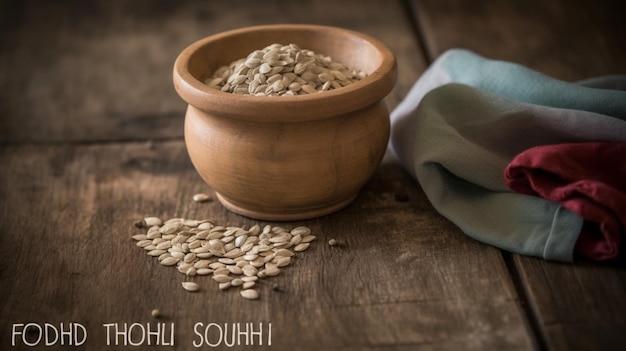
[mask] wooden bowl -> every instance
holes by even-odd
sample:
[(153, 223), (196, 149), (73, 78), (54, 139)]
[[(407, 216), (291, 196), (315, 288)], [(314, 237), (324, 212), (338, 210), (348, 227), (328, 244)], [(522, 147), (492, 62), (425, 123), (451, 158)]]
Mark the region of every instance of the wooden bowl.
[[(382, 42), (361, 33), (328, 26), (283, 24), (251, 27), (229, 31), (207, 37), (192, 44), (181, 52), (174, 65), (173, 78), (176, 91), (188, 105), (185, 118), (184, 135), (189, 156), (198, 173), (215, 192), (220, 202), (233, 212), (256, 219), (280, 221), (314, 218), (340, 210), (352, 202), (362, 187), (375, 172), (385, 152), (389, 137), (389, 113), (382, 99), (392, 90), (396, 77), (396, 61), (394, 55)], [(286, 44), (293, 43), (304, 49), (328, 56), (334, 61), (369, 74), (363, 79), (341, 88), (307, 95), (285, 96), (252, 96), (221, 92), (202, 83), (217, 69), (273, 43)]]

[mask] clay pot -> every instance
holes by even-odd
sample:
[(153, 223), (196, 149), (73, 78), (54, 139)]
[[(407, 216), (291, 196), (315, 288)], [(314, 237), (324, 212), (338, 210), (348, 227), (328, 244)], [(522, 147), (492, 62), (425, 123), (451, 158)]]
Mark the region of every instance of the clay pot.
[[(184, 129), (185, 141), (189, 156), (198, 173), (215, 192), (220, 202), (231, 211), (257, 219), (278, 221), (306, 219), (325, 215), (342, 209), (353, 201), (362, 187), (375, 172), (385, 152), (389, 136), (389, 113), (382, 99), (392, 90), (396, 76), (396, 62), (393, 54), (382, 42), (363, 34), (334, 27), (286, 24), (250, 27), (221, 33), (199, 40), (182, 51), (175, 62), (173, 76), (175, 90), (188, 105)], [(295, 45), (330, 57), (334, 61), (369, 74), (366, 78), (342, 88), (307, 95), (291, 96), (250, 96), (221, 92), (202, 83), (218, 68), (274, 43)]]

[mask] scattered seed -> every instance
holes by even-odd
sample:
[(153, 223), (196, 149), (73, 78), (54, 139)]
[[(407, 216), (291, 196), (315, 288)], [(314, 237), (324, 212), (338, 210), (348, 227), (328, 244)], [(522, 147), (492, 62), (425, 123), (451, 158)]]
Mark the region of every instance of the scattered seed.
[(203, 193), (199, 193), (194, 195), (193, 196), (193, 201), (198, 202), (206, 202), (212, 200), (212, 198), (208, 195)]
[(194, 267), (198, 269), (203, 268), (208, 268), (211, 263), (211, 261), (206, 259), (197, 259), (193, 264)]
[(148, 252), (148, 255), (155, 257), (157, 257), (166, 252), (165, 250), (153, 249)]
[(291, 262), (291, 257), (280, 257), (277, 261), (276, 263), (277, 267), (284, 267), (288, 266)]
[(182, 282), (182, 287), (186, 290), (192, 292), (198, 291), (199, 290), (199, 286), (197, 283), (193, 282)]
[(246, 253), (250, 251), (254, 246), (254, 243), (250, 242), (245, 242), (240, 248), (242, 252)]
[(259, 297), (259, 295), (257, 291), (253, 289), (245, 289), (240, 291), (241, 296), (247, 299), (258, 299)]
[(197, 256), (195, 253), (191, 252), (185, 255), (183, 260), (184, 260), (185, 263), (193, 263), (197, 260)]
[[(228, 243), (234, 240), (236, 238), (232, 236), (225, 236), (221, 238), (221, 241), (225, 243)], [(233, 244), (234, 246), (234, 243)]]
[(259, 268), (263, 266), (265, 262), (263, 257), (261, 256), (256, 259), (252, 261), (249, 262), (251, 266), (255, 268)]
[(235, 265), (230, 265), (226, 267), (230, 272), (232, 274), (239, 275), (243, 274), (243, 269)]
[(216, 270), (220, 268), (224, 268), (226, 265), (220, 262), (211, 262), (213, 263), (209, 264), (209, 268)]
[(258, 259), (258, 254), (247, 254), (243, 256), (243, 259), (247, 261), (251, 261), (256, 259), (257, 257)]
[(258, 272), (258, 269), (255, 267), (251, 265), (246, 265), (248, 266), (244, 266), (242, 270), (245, 276), (256, 276)]
[(236, 259), (236, 258), (244, 255), (244, 254), (241, 249), (240, 249), (236, 247), (235, 248), (229, 251), (222, 256), (225, 258)]
[(231, 276), (224, 274), (220, 274), (216, 275), (214, 274), (212, 278), (217, 282), (220, 283), (229, 282), (233, 279)]
[(161, 243), (166, 242), (166, 239), (161, 238), (163, 237), (160, 237), (152, 239), (152, 243), (153, 245), (157, 245)]
[[(156, 257), (161, 265), (174, 267), (180, 272), (188, 276), (212, 276), (222, 291), (232, 287), (240, 287), (248, 295), (255, 296), (246, 298), (258, 298), (258, 292), (253, 289), (258, 279), (279, 275), (281, 268), (289, 266), (296, 252), (305, 250), (315, 238), (307, 227), (296, 227), (290, 231), (283, 227), (266, 225), (262, 228), (257, 224), (248, 229), (234, 226), (218, 226), (208, 220), (195, 220), (180, 218), (172, 218), (164, 222), (157, 217), (147, 217), (142, 220), (148, 229), (146, 233), (132, 235), (132, 239), (151, 256)], [(189, 291), (200, 290), (196, 282), (182, 282), (183, 288)]]
[(231, 258), (230, 258), (223, 257), (218, 259), (218, 262), (225, 263), (223, 264), (230, 265), (235, 264), (235, 261)]
[(305, 236), (309, 235), (311, 232), (311, 231), (308, 227), (300, 226), (291, 230), (291, 234), (294, 235), (300, 235), (304, 237)]
[(162, 265), (168, 266), (172, 266), (177, 264), (180, 260), (174, 257), (170, 256), (171, 257), (164, 258), (161, 262)]
[(285, 249), (280, 249), (275, 252), (276, 257), (277, 256), (288, 257), (294, 256), (294, 254), (291, 250)]
[(186, 273), (193, 265), (189, 263), (183, 262), (181, 262), (177, 267), (180, 272), (186, 274)]
[(236, 237), (235, 242), (235, 246), (239, 248), (240, 247), (243, 245), (248, 238), (248, 236), (244, 234), (245, 235), (243, 235)]
[(279, 268), (275, 266), (273, 266), (265, 268), (264, 273), (265, 276), (275, 276), (279, 275), (280, 271), (280, 269)]
[(335, 239), (331, 239), (328, 241), (328, 245), (333, 246), (337, 246), (338, 244), (337, 240)]
[(211, 229), (213, 225), (212, 224), (211, 222), (202, 222), (204, 223), (200, 223), (197, 228), (203, 230)]
[(221, 267), (214, 270), (214, 275), (226, 275), (230, 274), (230, 270), (227, 268), (230, 266), (223, 266), (225, 267)]
[(269, 241), (272, 243), (280, 243), (287, 242), (291, 240), (292, 235), (288, 233), (281, 233), (269, 238)]
[(159, 309), (153, 309), (151, 312), (152, 317), (157, 318), (158, 318), (162, 315), (161, 314)]
[(153, 239), (161, 237), (162, 234), (157, 230), (152, 230), (154, 231), (148, 231), (148, 233), (146, 235), (147, 239)]
[(152, 244), (152, 240), (147, 240), (147, 239), (145, 240), (141, 240), (136, 243), (137, 246), (144, 248), (147, 246)]
[(133, 239), (137, 241), (147, 240), (148, 239), (146, 234), (135, 234), (137, 235), (133, 235), (132, 238)]
[(302, 243), (309, 243), (317, 238), (315, 237), (317, 236), (311, 235), (307, 235), (302, 238)]
[(182, 226), (182, 223), (178, 222), (171, 222), (165, 224), (161, 227), (159, 228), (159, 232), (162, 234), (170, 234), (174, 233), (179, 230)]
[(290, 241), (290, 244), (295, 245), (299, 245), (302, 240), (302, 235), (298, 234), (292, 237)]
[(260, 226), (257, 224), (256, 224), (248, 230), (249, 234), (253, 236), (258, 236), (260, 234), (261, 230)]
[(163, 224), (160, 218), (156, 217), (147, 217), (145, 218), (144, 218), (143, 222), (146, 228), (147, 227), (160, 226)]
[(164, 241), (157, 244), (156, 248), (159, 250), (166, 250), (170, 248), (172, 246), (171, 241)]
[(184, 252), (178, 251), (170, 251), (170, 255), (173, 257), (178, 258), (176, 259), (181, 260), (183, 259), (185, 255)]
[(198, 275), (208, 275), (212, 273), (213, 271), (209, 268), (197, 268), (196, 273)]
[(311, 245), (308, 243), (301, 243), (294, 247), (294, 251), (299, 252), (305, 251)]

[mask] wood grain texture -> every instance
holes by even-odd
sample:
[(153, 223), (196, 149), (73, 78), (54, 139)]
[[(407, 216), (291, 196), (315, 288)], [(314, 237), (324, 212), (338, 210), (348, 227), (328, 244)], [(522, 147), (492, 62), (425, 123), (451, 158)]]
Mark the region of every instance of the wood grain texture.
[(182, 137), (182, 121), (185, 105), (173, 90), (172, 69), (175, 58), (184, 47), (206, 36), (230, 29), (253, 25), (275, 23), (306, 23), (330, 25), (361, 31), (385, 42), (397, 56), (401, 74), (396, 88), (387, 99), (390, 108), (394, 107), (425, 67), (411, 33), (406, 15), (397, 2), (390, 2), (384, 6), (375, 1), (333, 1), (289, 2), (274, 0), (256, 4), (249, 1), (155, 1), (143, 0), (130, 2), (102, 0), (82, 1), (7, 1), (0, 3), (0, 62), (0, 143), (63, 141), (139, 140)]
[(626, 265), (623, 260), (609, 264), (602, 264), (587, 262), (578, 262), (574, 265), (545, 262), (531, 258), (518, 256), (515, 260), (534, 308), (538, 321), (542, 327), (547, 348), (551, 350), (623, 350), (626, 345), (626, 336), (623, 332), (626, 327)]
[[(309, 226), (318, 237), (309, 250), (300, 255), (280, 276), (263, 280), (259, 286), (261, 300), (246, 301), (234, 290), (221, 292), (209, 277), (195, 277), (202, 290), (189, 294), (179, 286), (185, 277), (171, 267), (164, 267), (134, 244), (129, 235), (139, 232), (132, 224), (143, 216), (210, 218), (227, 225), (250, 226), (258, 222), (227, 212), (217, 201), (200, 204), (190, 200), (194, 192), (210, 192), (189, 163), (182, 141), (46, 147), (40, 146), (3, 147), (0, 151), (0, 162), (8, 166), (0, 179), (0, 228), (6, 253), (0, 256), (2, 282), (12, 282), (0, 291), (0, 345), (8, 345), (12, 323), (82, 323), (89, 330), (88, 350), (107, 349), (104, 323), (155, 323), (149, 312), (156, 307), (163, 312), (162, 322), (175, 323), (176, 339), (180, 349), (192, 349), (191, 342), (199, 340), (193, 332), (194, 323), (272, 323), (272, 349), (332, 350), (482, 350), (489, 349), (528, 350), (532, 342), (515, 292), (498, 250), (469, 239), (433, 211), (420, 188), (396, 165), (384, 164), (354, 203), (343, 212), (318, 219), (281, 225), (289, 227), (302, 224)], [(342, 245), (333, 248), (325, 243), (333, 237)]]
[(568, 81), (574, 81), (600, 75), (626, 73), (626, 23), (626, 5), (623, 1), (603, 0), (545, 1), (539, 0), (521, 1), (509, 0), (505, 1), (491, 0), (476, 1), (450, 0), (409, 0), (422, 33), (429, 58), (433, 60), (446, 50), (452, 48), (466, 48), (490, 58), (505, 60), (522, 64), (551, 76)]

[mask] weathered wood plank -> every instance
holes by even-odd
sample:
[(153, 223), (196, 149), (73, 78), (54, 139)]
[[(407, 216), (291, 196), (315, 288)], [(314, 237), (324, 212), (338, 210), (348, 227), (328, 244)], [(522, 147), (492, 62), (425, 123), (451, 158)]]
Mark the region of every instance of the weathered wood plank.
[[(46, 146), (7, 146), (0, 148), (0, 162), (5, 168), (0, 177), (0, 230), (5, 251), (0, 257), (0, 273), (4, 287), (0, 292), (0, 345), (9, 345), (13, 323), (81, 323), (88, 329), (88, 350), (108, 350), (104, 323), (175, 323), (175, 341), (181, 348), (192, 349), (191, 344), (200, 340), (193, 330), (195, 322), (207, 323), (272, 323), (272, 349), (332, 350), (529, 350), (534, 342), (526, 327), (524, 315), (499, 251), (468, 238), (432, 209), (420, 188), (396, 165), (385, 163), (351, 206), (335, 215), (281, 226), (309, 225), (319, 239), (278, 277), (267, 279), (260, 286), (261, 300), (244, 301), (235, 290), (222, 292), (210, 278), (195, 277), (203, 290), (191, 294), (179, 288), (184, 276), (174, 269), (161, 266), (133, 243), (129, 236), (139, 230), (133, 227), (134, 221), (145, 216), (209, 218), (228, 225), (266, 224), (232, 214), (216, 202), (199, 204), (190, 200), (194, 193), (208, 190), (188, 161), (182, 140), (169, 142)], [(165, 317), (155, 321), (149, 314), (154, 307), (160, 309)], [(343, 245), (332, 247), (325, 243), (333, 237)], [(275, 283), (281, 291), (272, 290)], [(232, 349), (251, 349), (243, 346)]]
[(253, 25), (288, 22), (333, 25), (361, 31), (376, 37), (388, 44), (398, 57), (400, 74), (397, 87), (388, 99), (390, 107), (394, 107), (425, 67), (405, 14), (398, 2), (389, 2), (382, 6), (376, 1), (336, 1), (288, 2), (277, 0), (258, 2), (244, 1), (115, 1), (105, 0), (56, 2), (31, 0), (27, 1), (3, 1), (0, 5), (0, 71), (0, 143), (61, 141), (128, 140), (181, 137), (184, 104), (174, 91), (171, 76), (174, 60), (180, 51), (195, 40), (224, 30)]
[(626, 73), (626, 43), (626, 27), (625, 23), (626, 4), (622, 1), (568, 0), (550, 1), (533, 0), (527, 1), (515, 1), (484, 0), (471, 2), (460, 0), (409, 0), (412, 4), (430, 59), (434, 59), (449, 48), (466, 48), (491, 58), (516, 62), (563, 80), (573, 81), (606, 74)]
[[(481, 1), (477, 2), (416, 0), (412, 2), (431, 60), (450, 47), (464, 47), (489, 57), (516, 62), (558, 78), (570, 81), (601, 75), (626, 72), (626, 46), (625, 3), (616, 1)], [(529, 303), (536, 315), (534, 319), (542, 333), (542, 345), (551, 350), (617, 350), (626, 348), (626, 336), (623, 332), (626, 325), (626, 273), (623, 262), (610, 265), (579, 262), (574, 265), (559, 264), (514, 255), (515, 266), (521, 277), (521, 285), (528, 295)]]
[(587, 262), (579, 262), (573, 265), (545, 262), (531, 258), (517, 256), (515, 262), (523, 278), (530, 298), (538, 315), (538, 321), (543, 328), (547, 346), (551, 350), (623, 350), (626, 345), (626, 337), (623, 332), (626, 328), (626, 272), (623, 261), (612, 264), (598, 264)]

